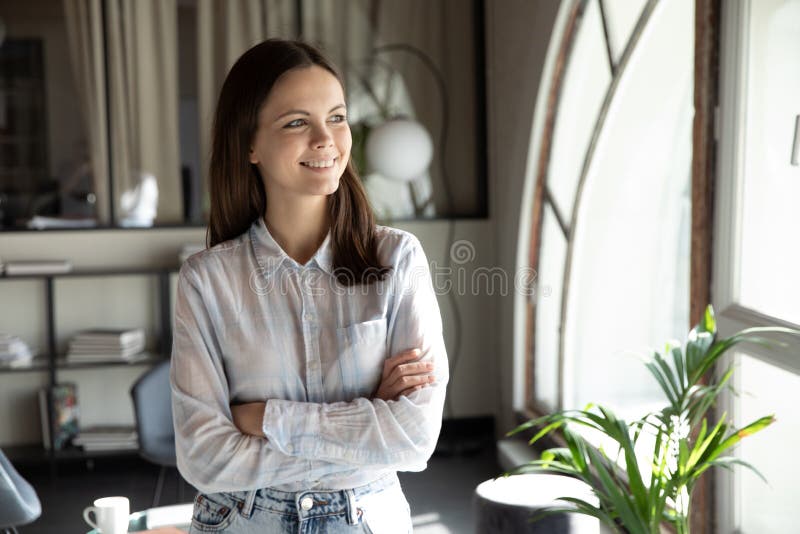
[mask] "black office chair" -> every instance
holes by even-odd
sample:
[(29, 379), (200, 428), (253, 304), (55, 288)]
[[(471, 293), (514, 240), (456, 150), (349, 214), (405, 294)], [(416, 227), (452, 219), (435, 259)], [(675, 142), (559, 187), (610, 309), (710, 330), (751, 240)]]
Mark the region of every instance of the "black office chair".
[(2, 533), (17, 533), (16, 527), (31, 523), (41, 515), (41, 504), (33, 487), (23, 478), (19, 474), (2, 451), (0, 449), (0, 528)]
[[(171, 403), (171, 392), (169, 380), (170, 362), (168, 360), (159, 363), (141, 376), (131, 388), (131, 396), (133, 401), (139, 444), (139, 454), (145, 459), (161, 467), (154, 495), (153, 507), (158, 505), (163, 487), (165, 475), (168, 468), (175, 468), (177, 474), (175, 443)], [(178, 473), (178, 489), (182, 494), (183, 486), (181, 478)]]

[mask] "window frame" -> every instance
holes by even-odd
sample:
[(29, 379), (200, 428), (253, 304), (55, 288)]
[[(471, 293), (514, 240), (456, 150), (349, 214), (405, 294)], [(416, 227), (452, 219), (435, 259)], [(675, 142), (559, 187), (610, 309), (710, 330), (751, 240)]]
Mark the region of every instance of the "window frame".
[[(741, 254), (742, 220), (742, 198), (745, 175), (744, 133), (746, 118), (750, 26), (752, 1), (724, 2), (721, 11), (721, 44), (719, 68), (720, 94), (717, 123), (719, 174), (715, 196), (716, 212), (714, 218), (713, 300), (717, 314), (717, 327), (721, 336), (728, 336), (742, 329), (755, 326), (774, 326), (798, 328), (797, 324), (749, 308), (739, 303), (739, 293), (741, 269), (737, 261)], [(716, 497), (717, 523), (720, 533), (736, 532), (741, 520), (736, 485), (737, 475), (735, 471), (721, 470), (717, 475)], [(748, 356), (800, 375), (800, 363), (790, 347), (766, 348), (759, 345), (749, 344), (746, 351)], [(735, 397), (726, 391), (720, 397), (718, 413), (736, 413)], [(733, 361), (733, 356), (729, 356), (720, 368), (724, 368)]]
[[(715, 216), (716, 136), (720, 35), (720, 0), (695, 0), (695, 76), (691, 184), (692, 189), (690, 262), (689, 327), (699, 321), (706, 306), (711, 300), (712, 248)], [(534, 173), (533, 192), (523, 198), (532, 198), (531, 220), (520, 233), (520, 246), (527, 246), (526, 254), (519, 254), (528, 267), (538, 271), (544, 206), (547, 197), (546, 178), (561, 86), (582, 13), (589, 1), (598, 1), (608, 44), (607, 26), (602, 0), (574, 0), (569, 7), (562, 5), (563, 14), (557, 18), (548, 60), (545, 65), (541, 87), (546, 88), (546, 99), (539, 95), (537, 109), (546, 106), (543, 119), (534, 119), (528, 176)], [(519, 422), (544, 415), (549, 411), (536, 402), (533, 389), (535, 368), (535, 297), (524, 297), (524, 305), (518, 304), (515, 310), (524, 313), (524, 336), (524, 343), (516, 347), (515, 362), (524, 361), (524, 391), (514, 391), (515, 418)], [(716, 474), (710, 471), (695, 489), (691, 519), (693, 532), (711, 534), (719, 501), (714, 499)], [(648, 0), (616, 66), (609, 55), (612, 78), (603, 107), (613, 98), (614, 88), (624, 72), (625, 62), (657, 2)], [(573, 214), (577, 212), (582, 186), (591, 158), (597, 133), (601, 129), (604, 112), (601, 108), (594, 136), (588, 148), (577, 190)], [(560, 410), (563, 406), (564, 390), (563, 328), (560, 337), (558, 398)], [(563, 326), (569, 280), (565, 277), (561, 316)], [(570, 262), (568, 250), (565, 273), (569, 272)], [(514, 384), (519, 388), (523, 381), (517, 379)], [(567, 235), (569, 251), (572, 243)], [(558, 37), (558, 47), (552, 47)], [(515, 371), (523, 367), (515, 364)]]

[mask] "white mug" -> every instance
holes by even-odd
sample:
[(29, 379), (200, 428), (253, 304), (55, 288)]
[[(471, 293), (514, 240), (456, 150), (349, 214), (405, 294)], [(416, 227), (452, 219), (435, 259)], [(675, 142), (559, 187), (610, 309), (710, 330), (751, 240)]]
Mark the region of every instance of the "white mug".
[[(83, 512), (84, 520), (93, 527), (103, 534), (124, 534), (128, 532), (129, 518), (129, 499), (125, 497), (106, 497), (95, 500), (92, 506), (85, 508)], [(94, 513), (96, 522), (93, 522), (90, 518), (90, 513)]]

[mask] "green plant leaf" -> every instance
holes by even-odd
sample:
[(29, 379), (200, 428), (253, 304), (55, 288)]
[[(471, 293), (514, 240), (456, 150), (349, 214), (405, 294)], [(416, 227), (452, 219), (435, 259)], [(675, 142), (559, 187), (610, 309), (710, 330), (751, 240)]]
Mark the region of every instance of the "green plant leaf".
[(589, 476), (588, 460), (586, 450), (586, 444), (583, 438), (566, 427), (564, 430), (564, 437), (571, 454), (573, 465), (585, 475), (583, 476)]
[(647, 532), (647, 524), (638, 514), (635, 507), (629, 500), (627, 496), (627, 488), (618, 486), (616, 481), (613, 479), (605, 465), (600, 453), (592, 447), (588, 447), (587, 452), (596, 471), (600, 482), (614, 510), (619, 516), (629, 530)]
[[(532, 443), (549, 433), (561, 431), (567, 447), (547, 449), (540, 459), (519, 467), (515, 472), (546, 472), (572, 476), (590, 485), (599, 500), (599, 507), (578, 499), (564, 497), (563, 501), (573, 505), (575, 509), (553, 507), (547, 510), (571, 511), (597, 517), (614, 529), (624, 525), (624, 532), (632, 534), (657, 534), (661, 523), (670, 523), (682, 532), (688, 532), (685, 517), (668, 507), (668, 503), (691, 495), (696, 481), (710, 467), (732, 468), (739, 464), (762, 476), (753, 466), (743, 460), (721, 455), (745, 437), (764, 429), (775, 421), (773, 416), (763, 417), (739, 429), (731, 429), (724, 414), (712, 427), (708, 415), (723, 389), (729, 388), (733, 367), (729, 366), (719, 378), (704, 379), (727, 350), (744, 341), (771, 346), (779, 344), (763, 337), (766, 333), (787, 333), (800, 336), (800, 331), (777, 327), (746, 329), (728, 338), (716, 341), (717, 327), (713, 308), (709, 305), (700, 321), (690, 332), (685, 345), (667, 344), (663, 353), (656, 352), (644, 363), (663, 391), (669, 404), (659, 411), (650, 413), (631, 423), (617, 417), (612, 410), (601, 405), (588, 405), (582, 410), (566, 410), (528, 421), (507, 435), (537, 427)], [(654, 436), (652, 456), (647, 463), (649, 480), (641, 472), (635, 448), (642, 435)], [(613, 442), (615, 449), (606, 454), (602, 447), (595, 447), (575, 430), (577, 425), (597, 431)], [(624, 476), (618, 465), (623, 460), (624, 469)]]
[(519, 425), (512, 430), (506, 433), (506, 437), (510, 437), (527, 430), (543, 424), (550, 421), (554, 416), (551, 414), (537, 418), (529, 420)]
[(631, 440), (628, 426), (623, 419), (618, 419), (611, 410), (601, 406), (598, 407), (609, 422), (613, 431), (608, 433), (620, 446), (625, 458), (626, 471), (628, 476), (628, 482), (630, 491), (636, 503), (638, 510), (642, 513), (647, 514), (647, 490), (643, 482), (636, 456), (634, 446)]
[(715, 466), (724, 468), (732, 471), (733, 466), (738, 465), (742, 466), (750, 470), (762, 480), (765, 484), (769, 485), (767, 480), (761, 472), (750, 463), (738, 458), (732, 457), (720, 457), (705, 464), (710, 467)]
[[(558, 499), (575, 505), (578, 513), (595, 517), (613, 530), (613, 532), (620, 532), (618, 527), (611, 515), (600, 508), (580, 499), (571, 497), (562, 497)], [(570, 509), (566, 507), (561, 510), (566, 512)]]
[(686, 345), (685, 351), (686, 355), (686, 371), (690, 385), (694, 383), (692, 377), (701, 360), (713, 343), (716, 335), (716, 325), (713, 307), (709, 305), (706, 309), (700, 322), (690, 331)]
[(757, 334), (770, 333), (781, 333), (794, 335), (798, 335), (800, 332), (788, 328), (780, 327), (758, 327), (743, 330), (732, 336), (714, 343), (707, 351), (699, 362), (697, 366), (692, 369), (689, 375), (689, 379), (691, 384), (698, 382), (702, 377), (727, 350), (740, 343), (745, 342), (753, 343), (771, 348), (777, 346), (783, 345), (782, 343), (761, 337)]
[(671, 406), (677, 405), (678, 400), (668, 384), (668, 380), (663, 376), (660, 367), (653, 362), (645, 362), (646, 367), (655, 378), (664, 392)]
[(726, 427), (725, 422), (725, 416), (723, 415), (712, 430), (706, 437), (707, 420), (703, 418), (701, 431), (697, 438), (695, 445), (688, 459), (686, 468), (687, 474), (691, 475), (691, 473), (704, 456), (705, 452), (719, 441), (719, 437), (723, 435), (724, 430)]
[(682, 395), (682, 389), (679, 383), (679, 379), (675, 375), (673, 371), (669, 366), (666, 361), (662, 358), (660, 354), (656, 353), (655, 352), (654, 357), (656, 363), (662, 371), (663, 375), (668, 382), (674, 394), (676, 401), (680, 399)]
[(774, 415), (770, 415), (761, 418), (737, 430), (733, 430), (731, 434), (727, 437), (716, 447), (711, 451), (706, 460), (707, 461), (713, 460), (722, 454), (726, 450), (739, 442), (744, 438), (762, 430), (776, 421)]
[(600, 509), (592, 506), (579, 499), (575, 499), (565, 497), (558, 499), (565, 501), (570, 502), (576, 506), (570, 507), (566, 506), (549, 508), (538, 512), (533, 515), (530, 520), (532, 522), (540, 521), (546, 517), (559, 514), (579, 514), (591, 516), (599, 519), (616, 533), (620, 533), (619, 528), (611, 517)]
[(679, 381), (681, 388), (681, 393), (685, 392), (688, 385), (684, 362), (684, 354), (680, 347), (672, 347), (671, 352), (676, 371)]

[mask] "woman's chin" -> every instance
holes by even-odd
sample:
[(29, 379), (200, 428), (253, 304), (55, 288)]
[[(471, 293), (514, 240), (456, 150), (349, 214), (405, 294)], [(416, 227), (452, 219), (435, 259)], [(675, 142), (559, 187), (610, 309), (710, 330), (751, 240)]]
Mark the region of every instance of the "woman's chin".
[(317, 183), (308, 185), (308, 193), (316, 195), (330, 195), (336, 192), (340, 183), (340, 178), (327, 178), (326, 180), (321, 180)]

